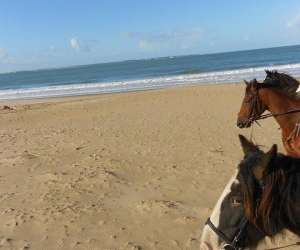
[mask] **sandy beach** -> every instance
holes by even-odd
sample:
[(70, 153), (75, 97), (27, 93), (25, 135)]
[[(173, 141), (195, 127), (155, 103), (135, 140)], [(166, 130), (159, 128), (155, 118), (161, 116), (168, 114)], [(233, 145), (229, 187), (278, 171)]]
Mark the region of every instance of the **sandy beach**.
[[(249, 137), (251, 129), (241, 130), (236, 127), (236, 117), (243, 96), (244, 86), (240, 84), (228, 84), (171, 88), (161, 90), (57, 99), (49, 101), (45, 100), (20, 102), (7, 104), (14, 109), (0, 111), (0, 243), (1, 249), (115, 249), (120, 250), (163, 249), (199, 249), (199, 239), (203, 225), (228, 180), (242, 157), (238, 136), (239, 132)], [(253, 130), (255, 141), (267, 149), (275, 142), (283, 152), (278, 126), (273, 119), (261, 121), (262, 128), (255, 126)]]

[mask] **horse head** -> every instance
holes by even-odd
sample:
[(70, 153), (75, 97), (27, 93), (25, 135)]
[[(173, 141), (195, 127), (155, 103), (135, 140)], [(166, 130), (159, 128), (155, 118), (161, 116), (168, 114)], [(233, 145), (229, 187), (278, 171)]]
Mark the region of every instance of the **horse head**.
[(240, 128), (245, 128), (250, 127), (253, 121), (258, 117), (266, 110), (266, 106), (264, 105), (260, 95), (259, 94), (260, 89), (263, 87), (263, 84), (258, 82), (255, 78), (254, 80), (250, 81), (251, 82), (244, 81), (246, 85), (245, 92), (245, 93), (240, 110), (238, 114), (237, 122), (237, 126)]

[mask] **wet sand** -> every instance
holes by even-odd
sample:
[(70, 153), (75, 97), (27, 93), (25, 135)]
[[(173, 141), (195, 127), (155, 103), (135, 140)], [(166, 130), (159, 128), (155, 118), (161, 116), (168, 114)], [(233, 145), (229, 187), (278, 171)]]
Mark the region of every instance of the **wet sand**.
[[(239, 133), (249, 136), (251, 129), (241, 130), (235, 127), (236, 117), (243, 94), (244, 85), (234, 84), (172, 88), (162, 90), (82, 97), (62, 98), (53, 100), (23, 101), (9, 104), (13, 109), (0, 110), (0, 243), (1, 249), (160, 249), (198, 249), (201, 230), (215, 203), (243, 155), (238, 140)], [(254, 137), (258, 143), (268, 148), (274, 143), (278, 143), (282, 149), (278, 125), (272, 119), (261, 122), (262, 128), (254, 127)]]

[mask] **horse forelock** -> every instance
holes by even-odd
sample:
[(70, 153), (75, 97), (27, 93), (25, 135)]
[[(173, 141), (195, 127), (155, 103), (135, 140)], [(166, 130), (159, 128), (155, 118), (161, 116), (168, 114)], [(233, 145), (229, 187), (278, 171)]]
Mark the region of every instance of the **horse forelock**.
[(261, 225), (263, 230), (270, 235), (276, 233), (286, 227), (295, 232), (295, 231), (300, 235), (300, 216), (299, 212), (300, 202), (299, 196), (300, 190), (300, 172), (299, 167), (300, 163), (300, 159), (279, 155), (276, 159), (275, 166), (267, 176), (265, 180), (265, 188), (263, 192), (260, 205), (258, 209), (258, 213), (261, 217)]
[[(300, 180), (299, 175), (287, 175), (288, 171), (291, 171), (289, 167), (293, 161), (297, 161), (298, 162), (293, 164), (295, 169), (300, 168), (295, 165), (299, 165), (300, 161), (294, 160), (290, 157), (280, 156), (277, 159), (277, 164), (278, 168), (267, 175), (264, 180), (264, 188), (260, 188), (257, 181), (252, 173), (254, 164), (250, 161), (245, 163), (241, 170), (242, 180), (241, 182), (244, 193), (244, 202), (245, 214), (249, 221), (258, 227), (259, 230), (270, 236), (274, 235), (283, 229), (288, 224), (292, 223), (295, 219), (295, 213), (292, 207), (299, 206), (299, 204), (295, 204), (295, 199), (290, 198), (295, 190), (295, 183), (298, 183), (298, 193), (300, 190)], [(280, 167), (281, 166), (288, 166), (288, 170)], [(298, 229), (299, 231), (299, 224), (297, 224)], [(294, 185), (290, 184), (294, 182)]]
[(277, 233), (282, 230), (283, 224), (281, 220), (283, 211), (285, 206), (286, 206), (284, 197), (286, 182), (286, 176), (283, 170), (279, 170), (272, 173), (267, 176), (265, 180), (265, 187), (262, 193), (261, 199), (257, 209), (258, 213), (257, 224), (267, 235), (273, 235)]
[(258, 194), (259, 195), (257, 191), (258, 189), (257, 185), (258, 185), (253, 173), (253, 168), (257, 163), (258, 159), (257, 155), (259, 152), (258, 153), (254, 153), (246, 158), (240, 163), (239, 168), (239, 174), (241, 179), (241, 183), (244, 195), (244, 204), (245, 214), (248, 219), (252, 224), (256, 224), (256, 202), (258, 198)]

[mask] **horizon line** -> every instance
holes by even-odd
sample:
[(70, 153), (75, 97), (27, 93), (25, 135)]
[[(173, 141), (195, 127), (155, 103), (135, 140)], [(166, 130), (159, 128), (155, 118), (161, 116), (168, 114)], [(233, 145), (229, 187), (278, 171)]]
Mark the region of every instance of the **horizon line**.
[(112, 61), (100, 62), (99, 63), (81, 64), (71, 65), (59, 67), (39, 68), (28, 70), (19, 70), (15, 71), (1, 72), (0, 75), (9, 74), (13, 74), (27, 72), (44, 71), (48, 71), (62, 69), (70, 69), (79, 67), (96, 65), (101, 64), (109, 64), (120, 63), (130, 61), (135, 61), (154, 60), (166, 58), (170, 58), (192, 56), (203, 56), (208, 55), (223, 54), (228, 53), (243, 52), (261, 50), (268, 49), (272, 49), (288, 47), (300, 46), (300, 44), (294, 44), (292, 45), (286, 45), (280, 46), (266, 47), (251, 49), (243, 49), (235, 50), (221, 51), (209, 53), (197, 54), (191, 54), (173, 55), (157, 57), (147, 57), (143, 58), (129, 59)]

